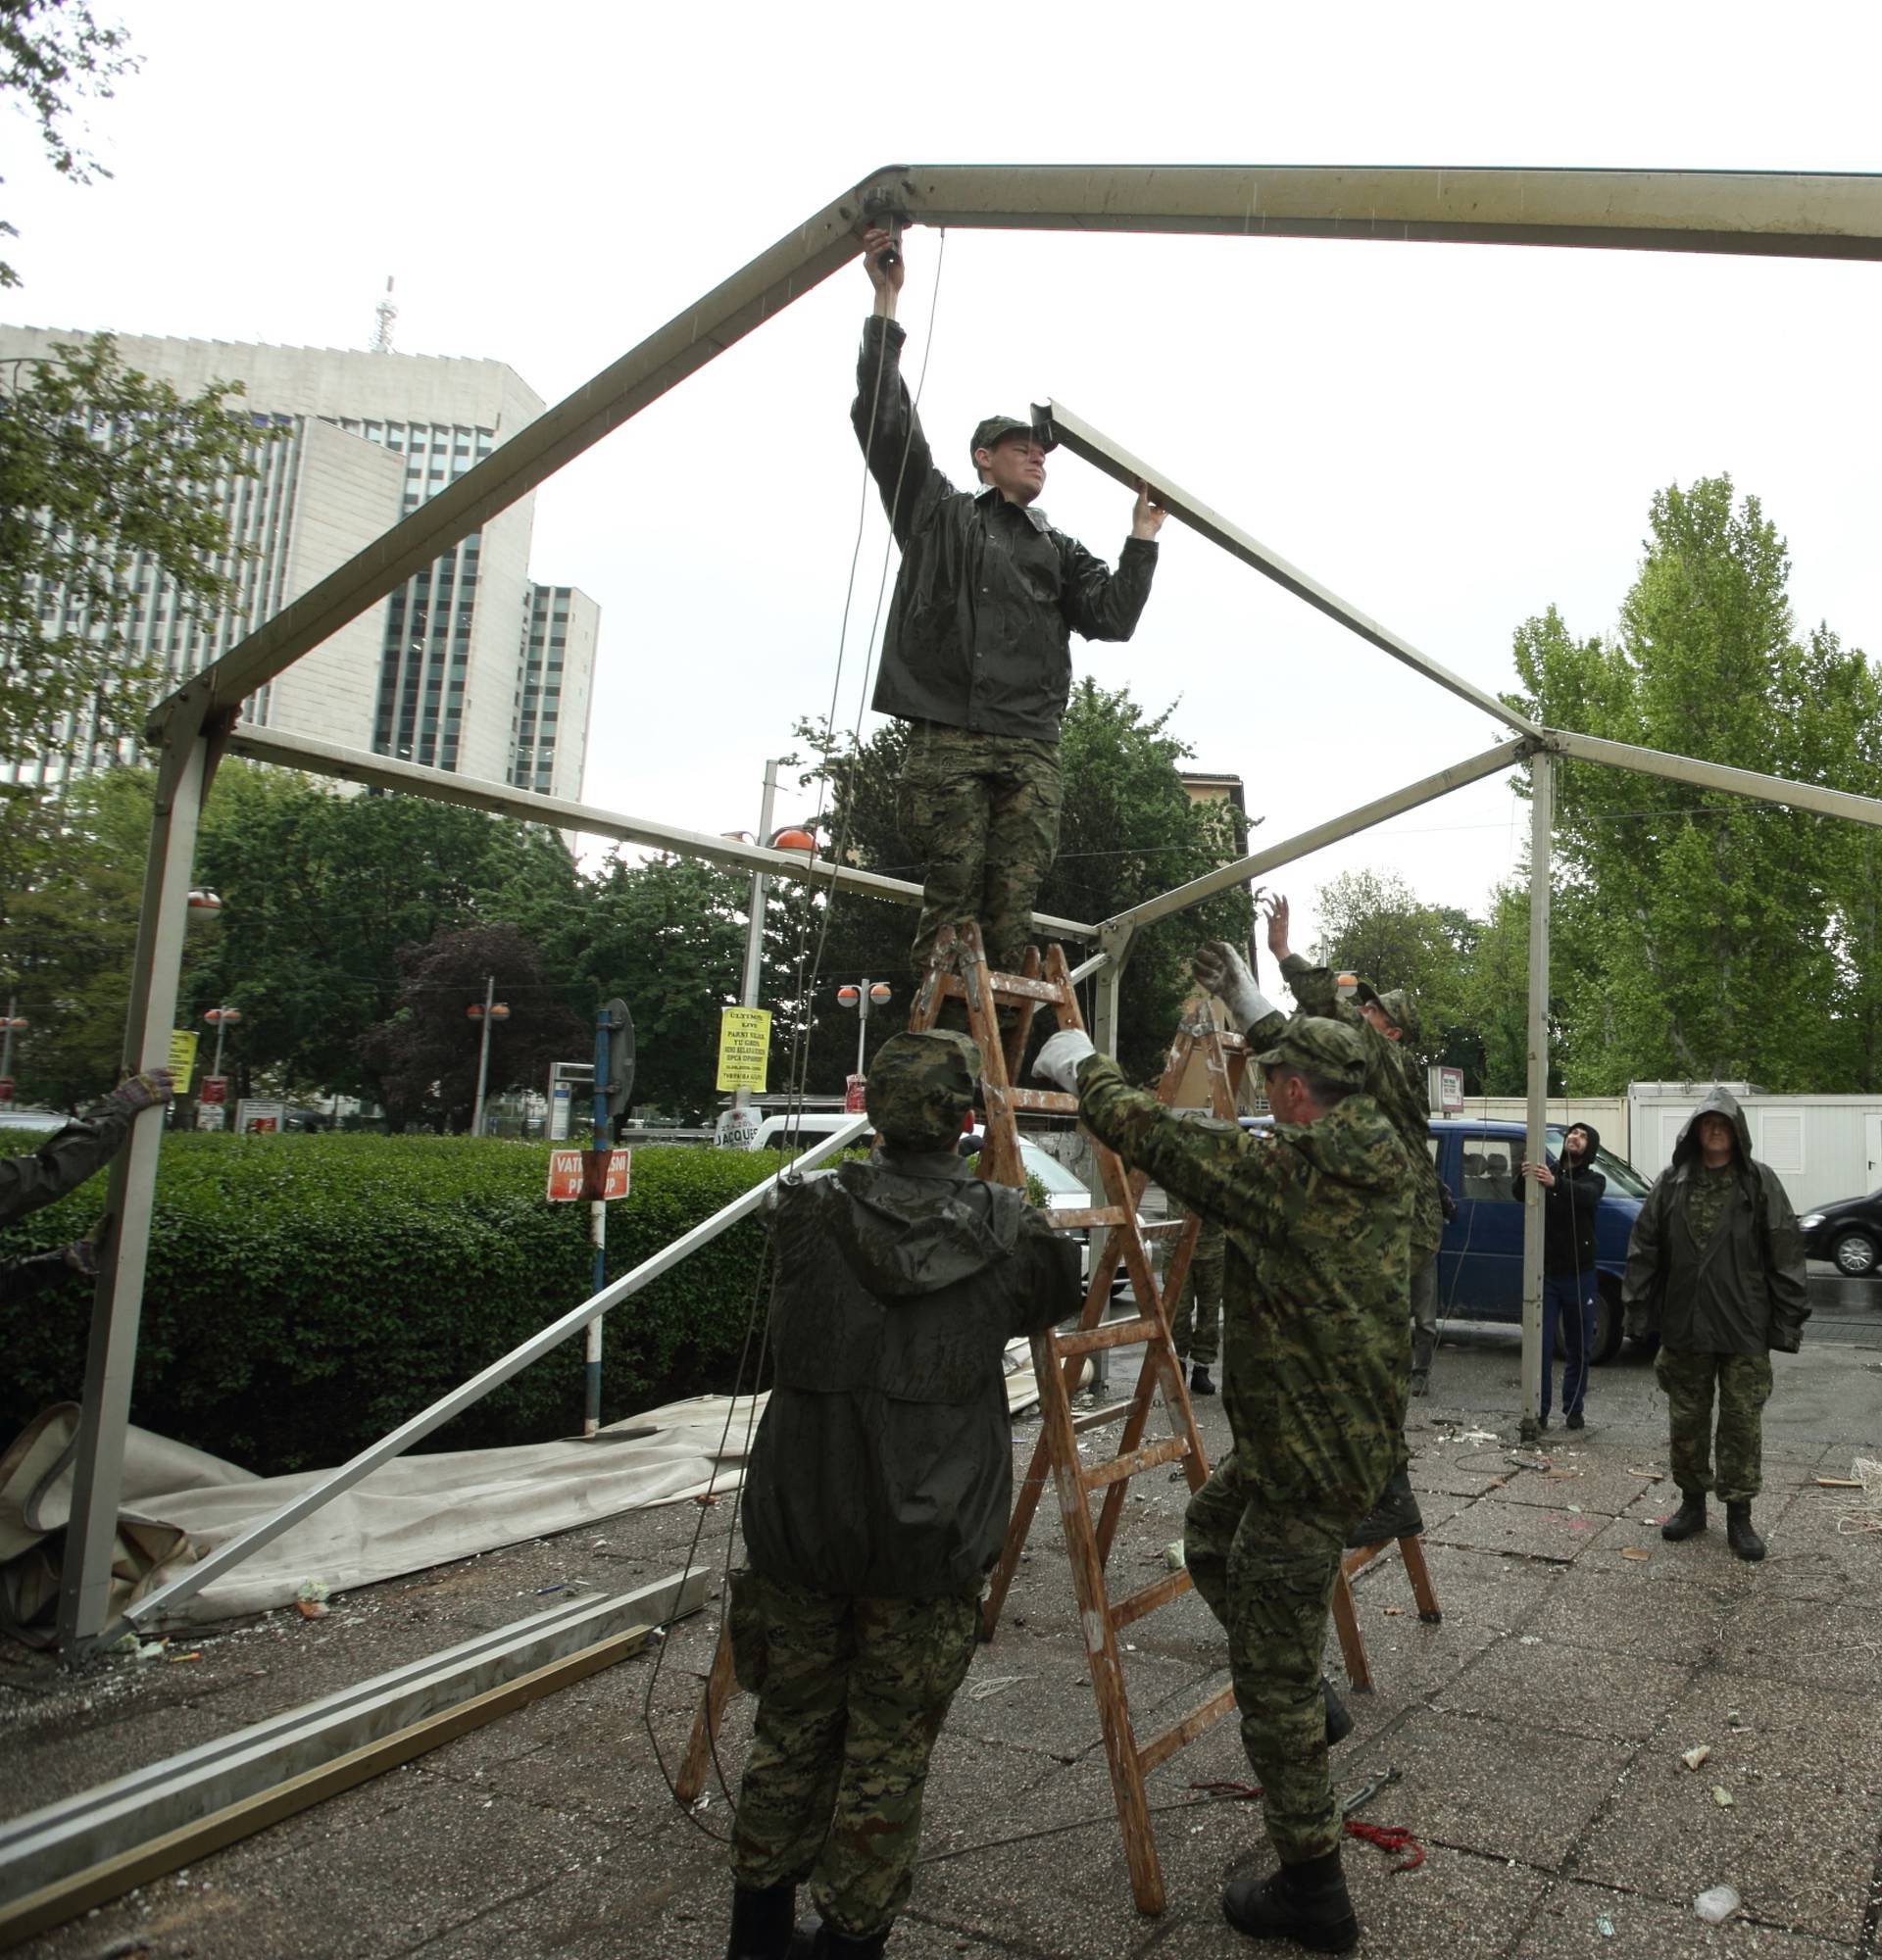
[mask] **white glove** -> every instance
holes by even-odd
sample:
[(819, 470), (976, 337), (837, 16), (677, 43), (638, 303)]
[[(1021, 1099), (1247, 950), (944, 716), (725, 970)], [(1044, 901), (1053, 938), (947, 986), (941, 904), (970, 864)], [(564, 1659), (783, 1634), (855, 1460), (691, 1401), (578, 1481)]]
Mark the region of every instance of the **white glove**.
[(1244, 1031), (1270, 1013), (1278, 1011), (1258, 987), (1253, 976), (1239, 953), (1225, 941), (1216, 940), (1198, 948), (1192, 958), (1192, 970), (1200, 985), (1224, 1003), (1239, 1031)]
[(1035, 1078), (1051, 1082), (1064, 1092), (1075, 1094), (1077, 1069), (1083, 1060), (1097, 1052), (1094, 1044), (1086, 1033), (1076, 1029), (1063, 1029), (1048, 1039), (1041, 1049), (1033, 1065), (1032, 1073)]

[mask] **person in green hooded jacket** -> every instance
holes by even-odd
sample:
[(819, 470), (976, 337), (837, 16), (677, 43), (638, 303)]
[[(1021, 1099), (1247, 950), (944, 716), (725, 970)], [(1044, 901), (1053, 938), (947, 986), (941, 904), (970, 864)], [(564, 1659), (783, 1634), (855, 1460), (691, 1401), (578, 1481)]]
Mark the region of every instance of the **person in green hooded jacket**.
[(1357, 1031), (1339, 1021), (1302, 1014), (1284, 1023), (1256, 1058), (1276, 1122), (1266, 1137), (1245, 1132), (1238, 1123), (1180, 1115), (1126, 1080), (1079, 1030), (1061, 1031), (1044, 1044), (1033, 1072), (1078, 1094), (1080, 1118), (1094, 1136), (1225, 1234), (1223, 1398), (1234, 1446), (1189, 1501), (1183, 1544), (1191, 1578), (1226, 1631), (1245, 1748), (1264, 1792), (1263, 1815), (1280, 1869), (1268, 1878), (1233, 1880), (1222, 1896), (1226, 1918), (1251, 1937), (1289, 1937), (1320, 1950), (1347, 1951), (1360, 1935), (1340, 1865), (1341, 1821), (1332, 1795), (1320, 1667), (1335, 1582), (1351, 1529), (1379, 1497), (1399, 1452), (1411, 1349), (1404, 1289), (1413, 1189), (1403, 1142), (1366, 1088), (1367, 1057)]
[[(1003, 1545), (1012, 1502), (1012, 1440), (1003, 1362), (1006, 1344), (1076, 1314), (1083, 1298), (1078, 1245), (1047, 1225), (1018, 1190), (975, 1178), (955, 1149), (981, 1075), (981, 1054), (966, 1036), (937, 1030), (893, 1036), (871, 1059), (866, 1102), (881, 1138), (872, 1157), (781, 1185), (769, 1220), (775, 1261), (768, 1327), (775, 1381), (754, 1444), (741, 1514), (749, 1568), (733, 1573), (728, 1622), (738, 1683), (759, 1698), (753, 1739), (736, 1810), (731, 1960), (777, 1960), (797, 1952), (854, 1960), (879, 1955), (911, 1888), (929, 1754), (976, 1645), (981, 1589)], [(820, 1922), (810, 1943), (792, 1944), (796, 1886), (808, 1878)]]

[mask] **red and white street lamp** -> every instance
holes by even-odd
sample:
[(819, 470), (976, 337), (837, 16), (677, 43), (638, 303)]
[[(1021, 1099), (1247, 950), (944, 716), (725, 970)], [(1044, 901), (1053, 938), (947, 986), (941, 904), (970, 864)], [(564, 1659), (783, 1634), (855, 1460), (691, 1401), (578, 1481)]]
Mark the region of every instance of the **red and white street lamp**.
[(479, 1056), (471, 1135), (482, 1135), (491, 1024), (508, 1019), (511, 1011), (507, 1004), (494, 1000), (494, 974), (487, 976), (485, 998), (481, 1004), (473, 1003), (466, 1008), (467, 1017), (481, 1023)]

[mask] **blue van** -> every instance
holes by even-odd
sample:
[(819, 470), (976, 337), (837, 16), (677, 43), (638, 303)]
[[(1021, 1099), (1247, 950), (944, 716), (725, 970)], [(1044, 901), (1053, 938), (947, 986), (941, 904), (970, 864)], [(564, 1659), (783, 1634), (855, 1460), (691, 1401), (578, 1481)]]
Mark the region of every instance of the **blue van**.
[[(1458, 1200), (1458, 1215), (1446, 1224), (1439, 1255), (1440, 1317), (1519, 1324), (1521, 1313), (1521, 1264), (1524, 1205), (1511, 1193), (1511, 1181), (1524, 1156), (1525, 1128), (1514, 1121), (1436, 1116), (1430, 1120), (1431, 1147), (1440, 1177)], [(1597, 1309), (1592, 1360), (1598, 1363), (1611, 1359), (1624, 1338), (1619, 1298), (1629, 1237), (1651, 1182), (1605, 1148), (1597, 1152), (1596, 1166), (1608, 1181), (1596, 1219)], [(1559, 1157), (1567, 1124), (1551, 1121), (1548, 1127), (1548, 1154)]]

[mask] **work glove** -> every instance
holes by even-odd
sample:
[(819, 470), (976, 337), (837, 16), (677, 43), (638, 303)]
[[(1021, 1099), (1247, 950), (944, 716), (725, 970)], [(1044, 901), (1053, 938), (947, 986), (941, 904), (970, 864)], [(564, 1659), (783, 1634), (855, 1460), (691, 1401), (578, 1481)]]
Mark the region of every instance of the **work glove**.
[(1089, 1036), (1078, 1029), (1064, 1029), (1050, 1037), (1042, 1047), (1033, 1064), (1032, 1073), (1035, 1078), (1050, 1082), (1064, 1092), (1075, 1094), (1077, 1089), (1077, 1070), (1083, 1060), (1097, 1052)]
[(1239, 1030), (1243, 1032), (1270, 1013), (1278, 1011), (1260, 990), (1250, 970), (1238, 952), (1225, 941), (1215, 940), (1199, 947), (1192, 957), (1192, 972), (1204, 989), (1223, 1002)]
[(104, 1107), (133, 1115), (160, 1103), (169, 1103), (173, 1094), (173, 1080), (169, 1068), (159, 1068), (131, 1076), (101, 1100)]

